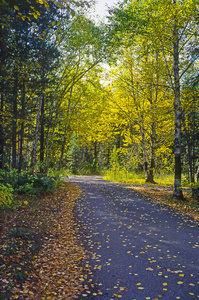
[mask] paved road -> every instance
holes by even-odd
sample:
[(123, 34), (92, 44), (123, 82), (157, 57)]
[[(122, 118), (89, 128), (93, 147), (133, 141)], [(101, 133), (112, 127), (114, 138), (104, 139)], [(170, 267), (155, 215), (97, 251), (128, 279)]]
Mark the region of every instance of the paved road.
[[(84, 244), (91, 253), (89, 264), (92, 266), (92, 272), (90, 276), (91, 287), (90, 291), (84, 292), (79, 299), (91, 299), (108, 300), (121, 298), (126, 300), (163, 299), (169, 300), (174, 299), (199, 299), (199, 241), (198, 237), (199, 231), (199, 224), (192, 219), (161, 204), (155, 204), (126, 185), (112, 183), (101, 179), (101, 177), (79, 176), (77, 177), (70, 177), (70, 181), (78, 183), (83, 190), (83, 196), (77, 201), (76, 211), (78, 218), (82, 224), (82, 232), (80, 237)], [(97, 294), (97, 290), (102, 291)]]

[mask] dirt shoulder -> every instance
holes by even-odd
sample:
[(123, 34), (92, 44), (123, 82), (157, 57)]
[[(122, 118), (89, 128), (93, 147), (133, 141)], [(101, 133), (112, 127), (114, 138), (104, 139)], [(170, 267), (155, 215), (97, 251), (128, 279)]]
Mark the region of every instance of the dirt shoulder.
[(0, 289), (1, 299), (76, 299), (83, 290), (82, 283), (86, 275), (81, 263), (86, 254), (77, 240), (77, 226), (74, 211), (75, 199), (80, 196), (81, 190), (73, 183), (65, 183), (59, 190), (53, 194), (46, 195), (40, 198), (30, 200), (28, 205), (22, 207), (14, 211), (1, 212), (0, 219), (1, 232), (0, 241)]
[(185, 214), (190, 216), (199, 221), (199, 201), (195, 200), (191, 195), (191, 193), (190, 189), (186, 188), (183, 189), (184, 198), (186, 199), (182, 200), (178, 200), (174, 198), (173, 197), (173, 188), (169, 186), (150, 185), (128, 184), (128, 186), (150, 198), (150, 200), (162, 203), (167, 205), (173, 208), (174, 209), (178, 210)]

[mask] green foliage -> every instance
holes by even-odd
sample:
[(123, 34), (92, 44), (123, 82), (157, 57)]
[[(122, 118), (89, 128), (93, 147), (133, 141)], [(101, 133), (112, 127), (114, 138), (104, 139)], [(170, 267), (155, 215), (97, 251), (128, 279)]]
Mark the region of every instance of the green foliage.
[(112, 178), (112, 179), (117, 181), (119, 178), (123, 177), (122, 174), (123, 174), (123, 170), (121, 168), (119, 164), (118, 153), (116, 147), (114, 147), (111, 154), (110, 159), (110, 169), (106, 172), (106, 176), (110, 179)]
[(67, 159), (68, 163), (67, 164), (69, 172), (69, 173), (76, 174), (78, 173), (78, 168), (80, 164), (80, 160), (79, 160), (81, 152), (77, 142), (77, 137), (74, 133), (71, 138), (70, 145), (70, 149), (68, 151), (67, 155)]
[(62, 180), (68, 178), (68, 173), (66, 169), (56, 170), (52, 168), (49, 168), (47, 174), (48, 177), (54, 180), (54, 186), (56, 187), (60, 185), (61, 185)]
[(0, 208), (6, 208), (10, 207), (13, 201), (13, 192), (14, 190), (10, 184), (5, 185), (0, 183)]
[[(109, 180), (127, 183), (138, 184), (146, 184), (145, 175), (143, 171), (144, 170), (139, 170), (139, 166), (135, 164), (133, 169), (132, 167), (133, 163), (131, 163), (131, 159), (130, 161), (129, 159), (127, 164), (126, 161), (125, 157), (119, 163), (119, 156), (116, 148), (115, 146), (111, 154), (110, 164), (110, 168), (106, 171), (105, 170), (104, 179)], [(173, 174), (168, 174), (164, 173), (166, 174), (156, 174), (156, 181), (159, 185), (168, 186), (172, 186), (173, 184)]]
[(8, 184), (14, 188), (16, 187), (18, 180), (18, 173), (16, 169), (11, 168), (8, 170), (0, 170), (0, 183), (4, 184), (4, 185)]
[[(180, 74), (185, 74), (195, 86), (195, 90), (188, 84), (185, 76), (181, 75), (181, 99), (184, 122), (183, 126), (187, 133), (182, 137), (183, 163), (183, 172), (188, 170), (187, 152), (190, 152), (189, 163), (195, 170), (199, 162), (195, 155), (198, 151), (198, 75), (198, 67), (194, 62), (198, 57), (197, 21), (199, 14), (197, 1), (176, 1), (175, 5), (169, 0), (126, 1), (121, 5), (116, 5), (111, 12), (108, 26), (97, 25), (81, 13), (71, 18), (68, 4), (61, 11), (57, 3), (49, 2), (48, 7), (38, 0), (33, 7), (23, 0), (13, 7), (6, 0), (2, 3), (0, 32), (2, 48), (3, 100), (2, 104), (0, 144), (0, 168), (12, 165), (13, 169), (0, 171), (0, 180), (3, 201), (8, 204), (13, 201), (13, 194), (33, 195), (47, 191), (60, 184), (62, 178), (66, 176), (65, 172), (48, 168), (51, 167), (66, 167), (71, 174), (99, 174), (102, 169), (109, 168), (105, 175), (115, 180), (142, 182), (142, 178), (136, 178), (137, 174), (148, 164), (156, 175), (174, 172), (175, 162), (173, 152), (173, 147), (175, 128), (173, 101), (174, 80), (173, 67), (174, 24), (177, 20), (179, 31), (179, 62)], [(113, 69), (98, 63), (112, 61)], [(34, 175), (22, 169), (26, 168), (40, 175)]]
[(15, 169), (11, 169), (7, 171), (5, 170), (1, 170), (0, 173), (0, 182), (4, 185), (8, 185), (8, 187), (11, 187), (16, 194), (25, 194), (27, 195), (36, 194), (48, 191), (54, 187), (55, 185), (56, 177), (52, 176), (53, 177), (38, 174), (34, 175), (26, 171), (21, 171), (23, 172), (19, 173)]
[(188, 185), (190, 186), (192, 191), (192, 195), (195, 199), (199, 201), (199, 182), (195, 182), (197, 183), (192, 183)]
[[(48, 192), (61, 184), (61, 175), (63, 176), (64, 172), (62, 171), (56, 172), (50, 171), (48, 175), (44, 175), (38, 174), (33, 175), (29, 172), (23, 171), (19, 174), (16, 170), (12, 169), (8, 170), (0, 170), (0, 209), (9, 208), (15, 208), (15, 206), (22, 205), (18, 201), (16, 195), (27, 195), (31, 196), (40, 194)], [(28, 202), (24, 200), (23, 204), (28, 204)]]
[(101, 173), (99, 167), (99, 166), (96, 162), (94, 158), (93, 162), (89, 163), (91, 162), (84, 162), (84, 164), (77, 169), (76, 174), (81, 175), (94, 175), (99, 174)]
[(112, 151), (110, 161), (110, 165), (112, 169), (118, 171), (116, 170), (120, 167), (119, 164), (118, 152), (117, 151), (116, 146), (115, 146)]
[(54, 178), (52, 178), (42, 175), (37, 175), (34, 177), (33, 186), (33, 187), (36, 193), (41, 193), (50, 191), (55, 185), (54, 182)]
[(122, 182), (127, 182), (129, 175), (129, 174), (128, 170), (126, 166), (120, 165), (119, 160), (118, 152), (116, 147), (114, 147), (111, 153), (110, 158), (110, 169), (108, 169), (105, 173), (105, 179), (110, 180), (112, 180)]

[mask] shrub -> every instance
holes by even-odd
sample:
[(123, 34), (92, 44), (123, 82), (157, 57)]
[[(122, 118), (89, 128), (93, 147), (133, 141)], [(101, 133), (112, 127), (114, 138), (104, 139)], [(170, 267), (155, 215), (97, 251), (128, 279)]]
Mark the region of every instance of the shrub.
[(12, 205), (13, 199), (13, 194), (14, 190), (10, 184), (5, 185), (1, 184), (0, 185), (0, 208), (8, 208)]
[(55, 185), (55, 179), (51, 177), (52, 178), (45, 176), (41, 175), (37, 175), (34, 179), (33, 184), (33, 188), (37, 190), (39, 192), (46, 192), (52, 189)]
[(18, 194), (35, 195), (41, 193), (47, 192), (52, 189), (55, 185), (55, 178), (46, 176), (47, 175), (32, 175), (27, 173), (20, 177), (19, 176), (18, 185), (16, 189), (16, 190)]
[(192, 192), (193, 197), (197, 200), (199, 200), (199, 183), (198, 182), (194, 184), (192, 182), (191, 186)]
[(13, 187), (13, 188), (17, 185), (18, 179), (18, 173), (16, 169), (12, 169), (12, 168), (8, 170), (0, 170), (0, 183), (4, 185), (8, 185), (7, 184)]
[[(36, 174), (32, 174), (28, 171), (22, 171), (19, 173), (14, 169), (10, 169), (8, 170), (0, 170), (0, 208), (10, 208), (14, 209), (22, 204), (21, 197), (16, 197), (16, 195), (29, 195), (27, 196), (39, 195), (37, 194), (48, 192), (55, 187), (61, 185), (61, 174), (66, 176), (63, 172), (58, 172), (56, 173), (51, 171), (49, 175)], [(27, 204), (29, 202), (25, 203), (23, 204)]]
[(53, 179), (55, 187), (59, 186), (60, 184), (61, 186), (61, 180), (65, 179), (63, 178), (68, 178), (68, 172), (64, 169), (59, 170), (55, 170), (51, 168), (49, 168), (47, 175), (49, 178)]
[(28, 183), (28, 182), (26, 183), (18, 186), (17, 190), (16, 190), (19, 195), (33, 195), (35, 194), (35, 190), (33, 186), (33, 181), (32, 183)]

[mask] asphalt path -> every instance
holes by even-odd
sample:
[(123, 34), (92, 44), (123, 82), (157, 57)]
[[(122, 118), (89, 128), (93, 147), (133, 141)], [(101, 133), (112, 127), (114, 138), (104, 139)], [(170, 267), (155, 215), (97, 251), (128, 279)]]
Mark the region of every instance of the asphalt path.
[(79, 299), (97, 299), (101, 300), (122, 299), (128, 300), (161, 299), (169, 300), (174, 299), (199, 299), (199, 224), (190, 217), (184, 215), (164, 205), (153, 202), (135, 191), (128, 185), (112, 183), (97, 176), (76, 176), (68, 178), (72, 182), (78, 183), (83, 192), (82, 197), (77, 201), (76, 214), (81, 225), (80, 240), (91, 254), (86, 265), (91, 269), (88, 286), (85, 282), (86, 289)]

